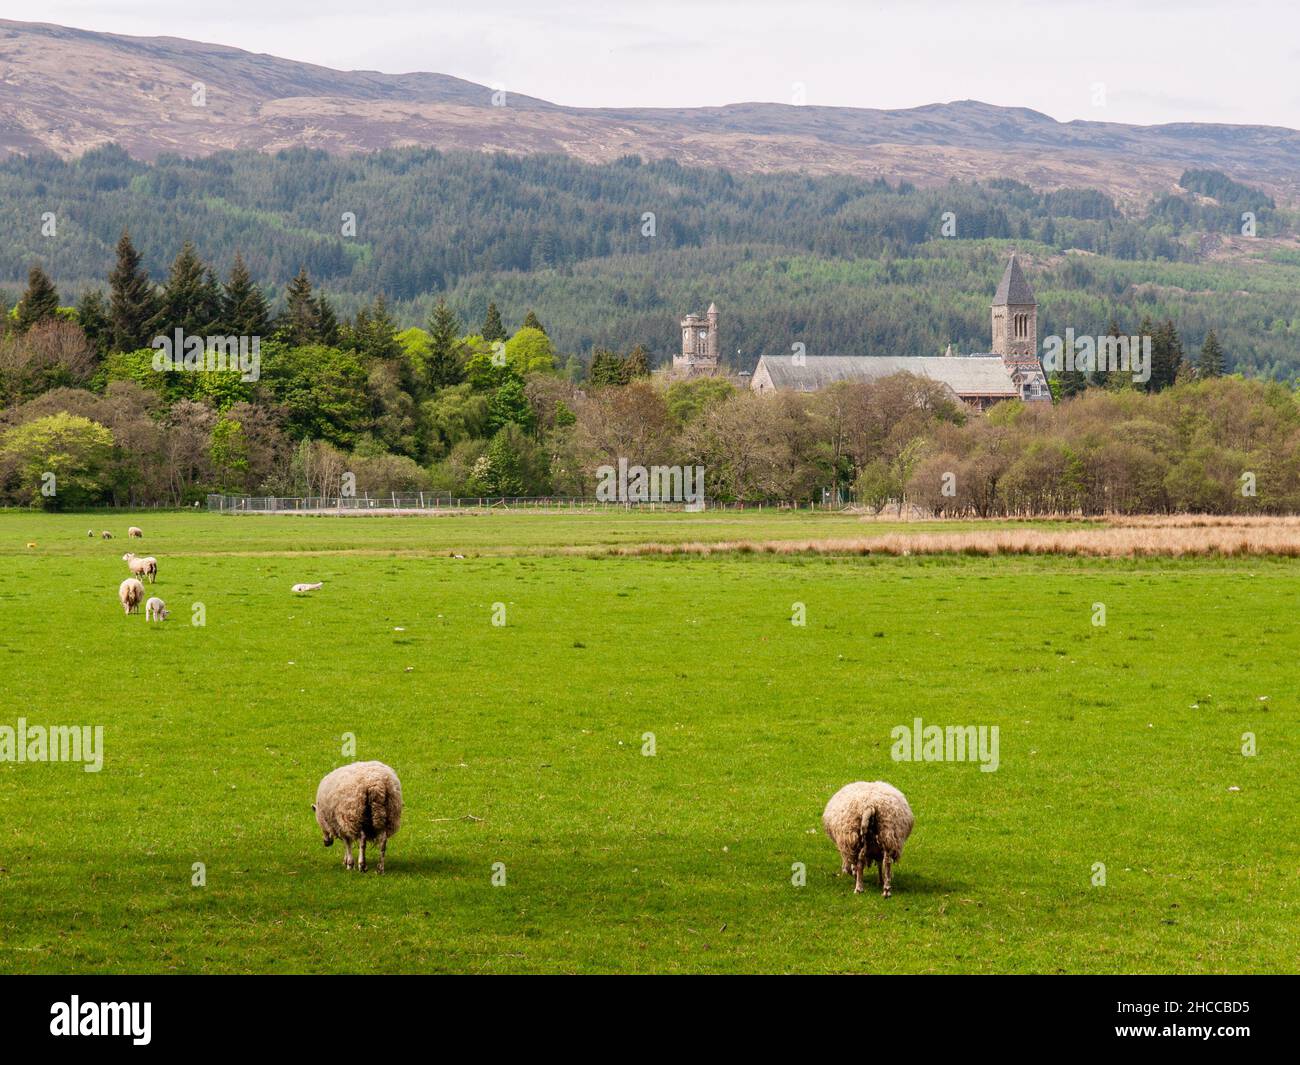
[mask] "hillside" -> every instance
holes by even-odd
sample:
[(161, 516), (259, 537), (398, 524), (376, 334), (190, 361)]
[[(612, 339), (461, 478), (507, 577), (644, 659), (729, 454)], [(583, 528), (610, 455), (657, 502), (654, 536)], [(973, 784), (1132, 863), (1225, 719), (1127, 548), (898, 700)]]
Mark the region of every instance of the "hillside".
[[(628, 154), (753, 173), (793, 170), (808, 174), (845, 174), (930, 185), (1011, 175), (1038, 189), (1080, 185), (1103, 189), (1123, 205), (1138, 204), (1172, 187), (1184, 169), (1210, 167), (1262, 187), (1284, 203), (1300, 196), (1300, 132), (1280, 128), (1187, 123), (1142, 127), (1106, 122), (1060, 122), (1031, 110), (961, 100), (898, 111), (746, 102), (718, 108), (666, 109), (590, 109), (565, 107), (511, 92), (502, 106), (492, 106), (492, 88), (436, 73), (385, 74), (371, 71), (340, 71), (216, 45), (171, 38), (137, 38), (27, 22), (0, 21), (0, 152), (51, 151), (68, 159), (107, 143), (119, 143), (136, 158), (152, 160), (165, 153), (198, 156), (229, 149), (319, 148), (335, 154), (411, 146), (518, 153), (562, 153), (587, 162), (608, 162)], [(204, 83), (205, 105), (192, 104), (194, 82)]]

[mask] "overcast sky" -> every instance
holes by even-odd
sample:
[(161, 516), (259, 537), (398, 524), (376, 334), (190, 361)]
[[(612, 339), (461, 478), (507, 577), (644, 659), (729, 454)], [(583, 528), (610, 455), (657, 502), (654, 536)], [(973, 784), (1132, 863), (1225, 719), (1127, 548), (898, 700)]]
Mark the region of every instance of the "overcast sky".
[(1179, 121), (1273, 124), (1300, 129), (1300, 3), (1269, 0), (1038, 0), (882, 0), (878, 2), (843, 0), (570, 0), (479, 0), (475, 3), (410, 0), (223, 0), (222, 4), (172, 0), (43, 0), (37, 5), (0, 0), (0, 16), (134, 35), (168, 35), (219, 43), (338, 68), (441, 72), (574, 106), (698, 106), (757, 100), (793, 103), (801, 84), (805, 103), (890, 108), (969, 98), (1038, 110), (1062, 120), (1081, 118), (1146, 124)]

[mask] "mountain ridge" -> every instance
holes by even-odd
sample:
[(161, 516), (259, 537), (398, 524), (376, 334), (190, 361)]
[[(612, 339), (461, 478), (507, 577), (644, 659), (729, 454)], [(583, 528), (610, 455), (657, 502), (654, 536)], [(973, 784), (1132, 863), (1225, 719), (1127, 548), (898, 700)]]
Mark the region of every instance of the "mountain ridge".
[[(0, 20), (0, 153), (52, 152), (66, 158), (112, 142), (144, 161), (169, 153), (195, 157), (234, 148), (269, 152), (302, 145), (341, 154), (414, 146), (522, 153), (557, 152), (589, 162), (606, 162), (631, 154), (754, 173), (795, 170), (813, 174), (845, 173), (924, 185), (1012, 176), (1040, 189), (1076, 186), (1102, 188), (1122, 203), (1139, 204), (1170, 188), (1184, 168), (1213, 168), (1264, 188), (1283, 202), (1300, 202), (1300, 132), (1282, 127), (1187, 123), (1141, 126), (1081, 119), (1061, 122), (1037, 110), (962, 100), (893, 110), (753, 101), (701, 108), (574, 108), (511, 92), (495, 107), (492, 88), (452, 76), (429, 72), (344, 71), (227, 46), (172, 37), (133, 37), (49, 24)], [(203, 106), (191, 103), (196, 81), (204, 86)]]

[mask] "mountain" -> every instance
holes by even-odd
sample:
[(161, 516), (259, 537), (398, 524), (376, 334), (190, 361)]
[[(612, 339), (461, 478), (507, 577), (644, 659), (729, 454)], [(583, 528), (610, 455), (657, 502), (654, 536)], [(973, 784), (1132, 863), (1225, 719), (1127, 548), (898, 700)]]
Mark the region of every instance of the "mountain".
[[(1086, 186), (1103, 189), (1122, 203), (1139, 205), (1170, 189), (1187, 168), (1210, 168), (1265, 189), (1284, 204), (1300, 202), (1300, 132), (1282, 128), (1189, 123), (1144, 127), (1107, 122), (1059, 122), (1036, 111), (964, 101), (897, 110), (745, 103), (713, 108), (574, 109), (512, 92), (496, 107), (491, 88), (441, 74), (344, 71), (179, 38), (142, 38), (0, 19), (0, 152), (52, 152), (67, 158), (114, 141), (138, 159), (152, 160), (165, 153), (200, 157), (227, 149), (270, 151), (302, 146), (343, 154), (393, 147), (418, 146), (525, 154), (562, 153), (586, 162), (608, 162), (629, 154), (751, 173), (791, 171), (907, 180), (919, 185), (1010, 176), (1039, 189)], [(196, 81), (203, 84), (204, 105), (193, 104)]]

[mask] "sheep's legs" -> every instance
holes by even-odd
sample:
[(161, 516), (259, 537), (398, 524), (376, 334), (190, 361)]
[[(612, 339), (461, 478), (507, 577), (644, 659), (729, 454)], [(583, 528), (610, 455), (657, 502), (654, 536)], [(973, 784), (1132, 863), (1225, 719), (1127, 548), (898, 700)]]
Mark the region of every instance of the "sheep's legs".
[(853, 870), (855, 877), (855, 886), (854, 893), (859, 894), (863, 892), (862, 874), (863, 868), (863, 863), (859, 859)]
[(352, 846), (351, 841), (345, 839), (345, 851), (344, 864), (345, 870), (349, 870), (353, 867)]
[(387, 834), (381, 834), (379, 838), (380, 856), (378, 867), (378, 872), (383, 875), (385, 868), (385, 863)]
[(363, 832), (360, 837), (359, 846), (359, 862), (358, 867), (361, 872), (366, 871), (366, 861), (365, 856), (366, 838)]
[(883, 854), (880, 860), (880, 878), (882, 890), (882, 897), (887, 898), (891, 896), (891, 867), (892, 863), (888, 854)]

